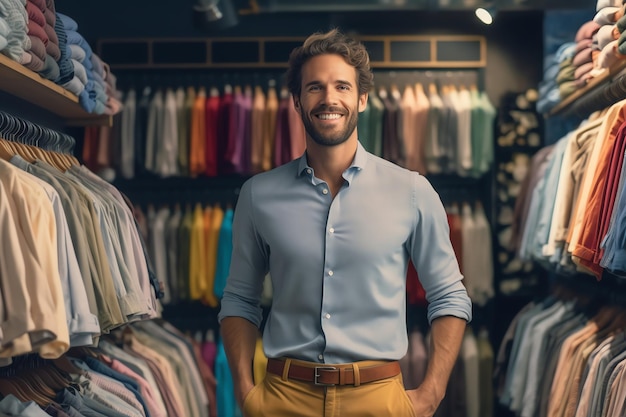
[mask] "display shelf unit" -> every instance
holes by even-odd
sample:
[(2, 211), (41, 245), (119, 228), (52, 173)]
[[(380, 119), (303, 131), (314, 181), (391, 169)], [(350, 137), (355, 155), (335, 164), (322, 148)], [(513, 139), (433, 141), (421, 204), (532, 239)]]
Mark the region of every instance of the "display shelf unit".
[[(286, 68), (289, 55), (293, 48), (301, 45), (304, 38), (298, 37), (261, 37), (245, 38), (220, 37), (222, 38), (119, 38), (99, 39), (98, 44), (98, 55), (110, 65), (113, 70), (187, 69)], [(399, 36), (362, 36), (358, 38), (366, 47), (370, 55), (371, 68), (396, 68), (400, 69), (435, 68), (485, 68), (487, 60), (485, 36), (464, 35)]]
[(42, 77), (36, 73), (0, 53), (0, 90), (45, 110), (63, 119), (65, 126), (78, 126), (97, 125), (112, 126), (112, 116), (88, 113), (81, 107), (77, 96), (60, 86)]

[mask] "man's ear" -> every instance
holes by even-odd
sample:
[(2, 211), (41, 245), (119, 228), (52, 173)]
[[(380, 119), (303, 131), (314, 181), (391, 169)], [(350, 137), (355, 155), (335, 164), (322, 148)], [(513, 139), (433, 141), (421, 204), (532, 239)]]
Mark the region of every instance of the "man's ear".
[(296, 110), (299, 114), (301, 109), (300, 104), (300, 100), (298, 96), (292, 94), (292, 97), (294, 105), (295, 110)]
[(368, 93), (365, 93), (359, 96), (358, 105), (358, 112), (362, 112), (365, 111), (367, 105), (368, 99)]

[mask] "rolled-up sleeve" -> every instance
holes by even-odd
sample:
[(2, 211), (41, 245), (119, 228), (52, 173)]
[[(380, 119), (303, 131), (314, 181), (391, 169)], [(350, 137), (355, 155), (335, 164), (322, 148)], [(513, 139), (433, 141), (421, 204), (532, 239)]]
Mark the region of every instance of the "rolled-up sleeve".
[(416, 215), (414, 232), (409, 242), (409, 251), (428, 301), (428, 317), (429, 323), (440, 316), (453, 316), (464, 319), (469, 322), (472, 317), (472, 306), (471, 301), (462, 282), (463, 277), (453, 250), (449, 235), (449, 227), (444, 207), (438, 195), (428, 181), (423, 177), (416, 174), (414, 198)]
[(262, 319), (262, 313), (260, 302), (264, 278), (268, 270), (268, 249), (262, 238), (257, 232), (254, 219), (254, 210), (252, 206), (253, 196), (253, 185), (254, 177), (243, 184), (238, 200), (233, 221), (233, 250), (229, 274), (221, 303), (221, 308), (217, 319), (221, 322), (225, 317), (234, 316), (245, 318), (259, 327)]

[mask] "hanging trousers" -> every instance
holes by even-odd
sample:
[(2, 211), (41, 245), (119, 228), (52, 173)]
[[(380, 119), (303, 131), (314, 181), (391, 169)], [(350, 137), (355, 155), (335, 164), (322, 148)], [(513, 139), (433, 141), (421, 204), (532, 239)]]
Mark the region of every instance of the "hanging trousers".
[(312, 382), (305, 382), (289, 377), (291, 366), (314, 368), (323, 364), (286, 359), (282, 369), (282, 376), (270, 371), (270, 362), (265, 379), (256, 385), (246, 397), (243, 404), (243, 417), (412, 417), (417, 417), (412, 404), (404, 389), (401, 372), (383, 379), (360, 384), (359, 378), (360, 370), (386, 363), (379, 361), (364, 361), (342, 365), (331, 365), (339, 368), (344, 367), (350, 369), (351, 380), (349, 385), (317, 385)]

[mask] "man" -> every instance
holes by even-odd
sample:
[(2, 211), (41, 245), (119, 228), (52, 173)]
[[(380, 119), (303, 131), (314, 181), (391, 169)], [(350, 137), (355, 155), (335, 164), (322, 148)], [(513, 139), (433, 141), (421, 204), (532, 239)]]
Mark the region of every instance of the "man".
[[(231, 268), (219, 315), (223, 341), (235, 385), (235, 394), (245, 416), (377, 417), (432, 416), (442, 399), (461, 344), (466, 322), (471, 319), (471, 307), (451, 245), (445, 212), (439, 198), (425, 178), (366, 152), (357, 140), (357, 113), (364, 110), (373, 80), (365, 47), (335, 30), (326, 33), (313, 35), (291, 53), (287, 78), (294, 102), (306, 129), (306, 152), (301, 158), (250, 179), (242, 187), (233, 224), (233, 251)], [(431, 322), (431, 348), (427, 374), (422, 385), (414, 390), (404, 391), (398, 361), (406, 352), (408, 344), (405, 317), (406, 272), (409, 259), (415, 264), (429, 301), (428, 317)], [(251, 367), (261, 314), (259, 304), (264, 276), (269, 270), (273, 286), (273, 303), (263, 334), (264, 349), (268, 362), (266, 379), (254, 386)]]

